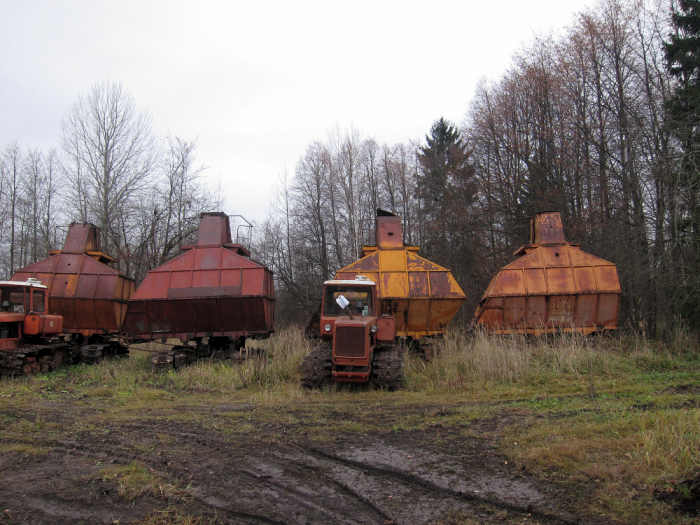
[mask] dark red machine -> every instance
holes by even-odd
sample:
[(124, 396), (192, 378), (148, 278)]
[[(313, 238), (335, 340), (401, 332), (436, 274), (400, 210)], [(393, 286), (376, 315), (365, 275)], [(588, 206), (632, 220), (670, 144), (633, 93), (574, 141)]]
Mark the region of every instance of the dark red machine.
[(71, 343), (80, 347), (83, 361), (94, 362), (106, 356), (128, 353), (117, 340), (126, 311), (128, 301), (134, 292), (135, 282), (109, 265), (117, 261), (102, 252), (99, 227), (88, 223), (71, 223), (62, 251), (51, 251), (49, 257), (19, 270), (11, 277), (10, 281), (19, 282), (35, 279), (47, 288), (51, 303), (51, 313), (63, 317), (63, 333), (70, 335)]
[(156, 356), (153, 363), (161, 368), (178, 367), (200, 357), (232, 358), (243, 349), (247, 338), (259, 339), (269, 337), (273, 331), (274, 295), (273, 273), (264, 266), (252, 260), (249, 253), (242, 245), (232, 242), (229, 218), (225, 213), (203, 213), (201, 218), (196, 245), (180, 247), (185, 253), (149, 272), (129, 302), (121, 336), (122, 341), (126, 343), (137, 340), (155, 340), (164, 341), (170, 338), (179, 338), (183, 344)]

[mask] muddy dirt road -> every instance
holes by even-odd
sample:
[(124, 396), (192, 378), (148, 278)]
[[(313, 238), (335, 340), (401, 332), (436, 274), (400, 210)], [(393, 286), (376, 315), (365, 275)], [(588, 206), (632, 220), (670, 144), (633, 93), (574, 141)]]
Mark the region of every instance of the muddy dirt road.
[[(313, 403), (268, 407), (249, 402), (219, 405), (179, 405), (174, 402), (172, 408), (115, 411), (92, 400), (60, 399), (34, 407), (10, 406), (4, 414), (4, 424), (14, 429), (25, 428), (20, 445), (0, 455), (0, 523), (46, 524), (141, 523), (341, 524), (606, 523), (581, 514), (580, 498), (585, 498), (586, 487), (552, 485), (533, 479), (498, 453), (496, 447), (502, 420), (492, 417), (461, 424), (450, 407), (403, 406), (378, 405), (361, 413), (355, 403), (317, 407)], [(432, 421), (422, 429), (402, 430), (390, 422), (413, 411)], [(135, 468), (153, 483), (145, 488), (128, 473)], [(388, 422), (387, 431), (370, 430), (369, 420)], [(450, 425), (440, 424), (441, 418), (450, 418)], [(5, 445), (10, 438), (0, 433)]]

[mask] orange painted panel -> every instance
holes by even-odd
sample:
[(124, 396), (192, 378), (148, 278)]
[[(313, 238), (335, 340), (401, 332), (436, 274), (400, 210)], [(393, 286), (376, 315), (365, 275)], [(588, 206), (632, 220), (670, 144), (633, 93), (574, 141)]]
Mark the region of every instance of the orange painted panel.
[(568, 254), (567, 246), (544, 246), (539, 249), (542, 255), (544, 266), (549, 267), (559, 267), (570, 266), (570, 260)]
[(523, 270), (527, 289), (527, 293), (530, 295), (537, 294), (547, 294), (547, 285), (545, 277), (545, 272), (543, 268), (531, 268)]
[(577, 326), (595, 326), (595, 320), (597, 312), (598, 300), (598, 294), (583, 294), (578, 296), (575, 321)]
[(488, 328), (498, 328), (502, 327), (504, 322), (503, 317), (503, 308), (493, 308), (488, 305), (485, 309), (484, 309), (480, 319), (483, 324)]
[(526, 297), (522, 296), (516, 296), (514, 297), (506, 297), (504, 300), (505, 305), (504, 310), (504, 319), (506, 324), (513, 325), (525, 324), (526, 308)]
[(594, 292), (598, 291), (593, 267), (575, 267), (573, 269), (577, 290), (579, 293), (586, 292)]
[(407, 262), (407, 266), (409, 271), (447, 271), (446, 269), (421, 257), (411, 253), (406, 252)]
[(603, 326), (617, 326), (619, 305), (619, 294), (600, 294), (599, 297), (597, 321), (597, 324)]
[(571, 268), (547, 268), (546, 273), (548, 285), (548, 292), (551, 294), (562, 294), (575, 293), (575, 287)]
[(411, 300), (408, 305), (407, 328), (408, 331), (416, 332), (425, 331), (428, 329), (428, 321), (430, 305), (430, 299), (423, 299), (421, 300)]
[(602, 264), (605, 265), (610, 264), (605, 261), (589, 254), (569, 247), (569, 255), (571, 262), (572, 266), (598, 266)]
[(389, 297), (404, 298), (408, 297), (408, 289), (407, 274), (404, 272), (385, 272), (381, 274), (382, 280), (381, 284), (383, 297)]
[(539, 268), (543, 267), (541, 257), (540, 250), (535, 250), (535, 251), (520, 258), (515, 261), (507, 266), (507, 268)]
[(496, 283), (491, 291), (492, 294), (501, 295), (505, 295), (526, 294), (522, 270), (517, 269), (517, 270), (504, 269), (498, 274)]
[(619, 292), (620, 290), (616, 267), (612, 265), (608, 266), (599, 266), (595, 268), (596, 275), (600, 291), (605, 292)]
[(547, 298), (542, 295), (538, 296), (529, 296), (527, 299), (527, 313), (526, 322), (529, 327), (538, 328), (544, 327), (546, 325), (547, 313)]
[(444, 331), (455, 314), (463, 302), (463, 299), (444, 299), (437, 301), (433, 300), (430, 305), (429, 314), (428, 327), (430, 331)]
[(379, 267), (381, 272), (407, 272), (406, 250), (383, 250), (378, 252), (379, 258)]

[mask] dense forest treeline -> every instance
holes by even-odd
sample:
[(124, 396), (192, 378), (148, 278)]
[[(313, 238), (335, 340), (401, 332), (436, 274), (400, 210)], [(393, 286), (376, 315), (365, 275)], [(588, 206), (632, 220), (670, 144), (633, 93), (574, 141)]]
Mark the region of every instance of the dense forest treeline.
[[(451, 269), (469, 298), (460, 315), (468, 321), (493, 272), (513, 259), (512, 252), (527, 240), (528, 217), (539, 211), (560, 211), (568, 239), (581, 243), (583, 250), (617, 263), (623, 290), (621, 321), (657, 336), (683, 318), (696, 325), (700, 318), (700, 175), (697, 166), (700, 97), (696, 93), (700, 47), (700, 1), (600, 0), (557, 36), (538, 36), (516, 54), (507, 72), (499, 80), (480, 83), (462, 123), (437, 119), (424, 140), (390, 145), (364, 135), (360, 130), (337, 128), (307, 146), (291, 174), (284, 173), (273, 191), (269, 215), (256, 224), (252, 246), (254, 257), (270, 266), (276, 276), (278, 322), (304, 322), (318, 305), (321, 282), (357, 258), (362, 243), (372, 242), (374, 211), (380, 207), (403, 217), (404, 242), (421, 246), (421, 255)], [(118, 84), (100, 84), (66, 112), (60, 149), (44, 152), (21, 149), (16, 143), (5, 146), (0, 159), (0, 214), (6, 227), (0, 232), (2, 274), (44, 257), (64, 239), (57, 226), (76, 220), (93, 222), (102, 228), (105, 250), (118, 257), (121, 270), (139, 280), (146, 271), (176, 254), (179, 246), (196, 228), (199, 212), (220, 210), (219, 194), (208, 189), (194, 160), (195, 144), (178, 138), (156, 139), (148, 115), (137, 110), (129, 94)]]

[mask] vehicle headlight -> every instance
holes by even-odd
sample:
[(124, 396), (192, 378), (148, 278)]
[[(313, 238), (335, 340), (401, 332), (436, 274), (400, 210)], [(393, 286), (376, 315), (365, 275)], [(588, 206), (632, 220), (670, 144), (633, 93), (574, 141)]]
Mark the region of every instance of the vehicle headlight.
[(377, 325), (373, 325), (370, 330), (373, 334), (377, 332), (378, 330), (378, 329)]
[(331, 330), (331, 324), (326, 324), (324, 327), (324, 328), (326, 332), (330, 332)]

